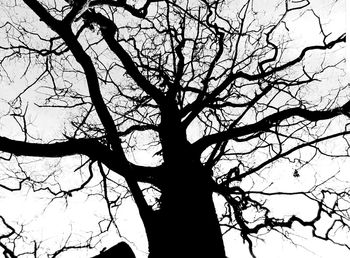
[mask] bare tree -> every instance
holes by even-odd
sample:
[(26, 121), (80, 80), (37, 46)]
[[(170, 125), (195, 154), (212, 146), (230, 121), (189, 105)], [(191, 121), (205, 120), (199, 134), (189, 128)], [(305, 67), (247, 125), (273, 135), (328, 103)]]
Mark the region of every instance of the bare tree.
[[(348, 121), (350, 109), (348, 82), (344, 71), (345, 34), (329, 24), (329, 18), (319, 7), (329, 12), (338, 6), (344, 6), (344, 1), (216, 1), (178, 1), (156, 0), (136, 1), (111, 0), (53, 1), (35, 0), (11, 1), (1, 2), (1, 32), (0, 47), (2, 84), (11, 85), (4, 95), (2, 123), (0, 146), (7, 171), (1, 172), (0, 188), (7, 191), (29, 190), (51, 196), (51, 201), (62, 199), (69, 203), (72, 196), (84, 192), (89, 196), (101, 196), (106, 204), (108, 228), (118, 227), (115, 212), (124, 200), (133, 197), (147, 236), (149, 257), (226, 257), (223, 234), (238, 232), (249, 248), (250, 254), (255, 258), (254, 243), (270, 232), (278, 232), (290, 239), (288, 232), (297, 224), (311, 228), (313, 236), (349, 248), (348, 244), (337, 237), (337, 232), (349, 232), (349, 188), (340, 180), (344, 169), (336, 165), (348, 157), (349, 143)], [(0, 246), (9, 258), (30, 253), (37, 258), (41, 245), (34, 241), (35, 251), (22, 252), (21, 244), (13, 238), (15, 229), (3, 221), (10, 232), (0, 236)], [(270, 203), (273, 198), (295, 198), (310, 202), (311, 217), (307, 211), (290, 210), (283, 217), (276, 214)], [(77, 244), (67, 241), (48, 257), (55, 257), (67, 251), (94, 247), (93, 241), (101, 237), (102, 230)], [(73, 174), (64, 173), (66, 157), (79, 158)], [(333, 160), (327, 172), (311, 167), (323, 160)], [(325, 217), (332, 221), (323, 234), (317, 231), (317, 226)], [(67, 181), (77, 172), (81, 179), (67, 186)], [(46, 160), (55, 163), (45, 168)]]

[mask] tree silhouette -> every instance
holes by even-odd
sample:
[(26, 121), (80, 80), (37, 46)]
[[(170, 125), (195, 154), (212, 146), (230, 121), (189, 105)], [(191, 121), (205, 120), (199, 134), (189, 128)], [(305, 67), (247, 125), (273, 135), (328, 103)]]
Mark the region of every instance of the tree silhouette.
[[(69, 238), (54, 251), (46, 251), (43, 240), (27, 240), (24, 224), (18, 229), (1, 217), (6, 231), (0, 238), (0, 245), (6, 257), (21, 257), (25, 255), (56, 257), (65, 253), (94, 249), (103, 238), (102, 234), (118, 227), (116, 212), (120, 205), (131, 197), (136, 205), (147, 236), (149, 257), (226, 257), (224, 236), (236, 231), (248, 246), (251, 256), (255, 257), (254, 244), (266, 235), (277, 232), (289, 239), (295, 224), (310, 228), (314, 237), (349, 248), (348, 243), (337, 236), (349, 231), (349, 191), (342, 178), (345, 168), (336, 167), (348, 157), (349, 143), (348, 119), (350, 110), (349, 89), (344, 67), (345, 34), (337, 31), (337, 26), (327, 26), (329, 17), (321, 9), (330, 12), (345, 3), (341, 1), (319, 1), (226, 1), (108, 0), (62, 1), (23, 0), (19, 1), (2, 1), (1, 6), (1, 33), (0, 46), (2, 83), (5, 87), (2, 105), (2, 123), (0, 146), (5, 169), (1, 172), (0, 190), (45, 193), (51, 201), (64, 200), (68, 205), (77, 194), (102, 197), (107, 207), (105, 218), (96, 221), (97, 226), (107, 221), (108, 226), (77, 243)], [(286, 206), (293, 207), (291, 199), (308, 201), (310, 210), (290, 209), (280, 216), (271, 203), (284, 198)], [(315, 165), (327, 160), (331, 165), (325, 170)], [(67, 164), (67, 159), (76, 165), (73, 173)], [(321, 224), (327, 227), (321, 234), (317, 228)], [(332, 222), (322, 224), (325, 217)]]
[(106, 251), (103, 252), (97, 256), (94, 257), (97, 258), (112, 258), (116, 257), (123, 258), (135, 258), (135, 256), (132, 250), (127, 243), (123, 242), (121, 242)]

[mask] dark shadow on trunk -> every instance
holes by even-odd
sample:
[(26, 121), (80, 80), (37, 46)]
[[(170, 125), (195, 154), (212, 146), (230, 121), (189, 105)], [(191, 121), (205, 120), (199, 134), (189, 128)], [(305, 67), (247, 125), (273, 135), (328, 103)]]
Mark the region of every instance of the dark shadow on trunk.
[(107, 250), (102, 252), (98, 255), (93, 257), (94, 258), (136, 258), (132, 250), (127, 243), (123, 242), (121, 242)]

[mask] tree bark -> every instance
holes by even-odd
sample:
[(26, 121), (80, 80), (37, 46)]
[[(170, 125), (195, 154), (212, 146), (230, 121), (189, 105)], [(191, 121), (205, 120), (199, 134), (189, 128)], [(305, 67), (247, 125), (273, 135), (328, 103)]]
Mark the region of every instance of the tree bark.
[(200, 166), (195, 167), (181, 163), (183, 164), (175, 167), (175, 170), (183, 168), (183, 170), (174, 171), (174, 167), (169, 169), (170, 175), (177, 175), (169, 180), (163, 191), (160, 210), (155, 212), (153, 218), (153, 227), (148, 236), (150, 254), (148, 258), (181, 257), (205, 257), (226, 258), (220, 229), (212, 197), (212, 192), (209, 185), (209, 180), (204, 180), (206, 171)]
[(211, 172), (204, 168), (200, 161), (200, 155), (194, 152), (192, 146), (187, 140), (186, 129), (181, 126), (181, 118), (177, 109), (176, 103), (169, 100), (168, 105), (162, 107), (162, 120), (160, 126), (160, 137), (162, 148), (164, 163), (161, 188), (160, 209), (154, 212), (151, 216), (151, 226), (145, 224), (148, 240), (150, 254), (148, 258), (165, 258), (206, 257), (225, 258), (224, 246), (219, 224), (212, 197), (213, 191), (211, 187)]

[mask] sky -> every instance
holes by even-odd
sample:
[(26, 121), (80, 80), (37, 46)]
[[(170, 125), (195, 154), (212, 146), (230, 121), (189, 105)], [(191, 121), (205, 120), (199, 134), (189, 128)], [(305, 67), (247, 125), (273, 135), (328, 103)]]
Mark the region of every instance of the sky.
[[(0, 207), (8, 207), (1, 213), (14, 219), (13, 221), (22, 221), (29, 226), (28, 230), (35, 230), (35, 235), (43, 238), (50, 242), (63, 241), (69, 234), (72, 227), (83, 235), (86, 232), (96, 230), (96, 226), (91, 223), (95, 216), (104, 216), (99, 211), (104, 210), (104, 204), (98, 196), (93, 196), (86, 200), (86, 195), (75, 194), (68, 206), (63, 202), (59, 201), (53, 203), (47, 208), (48, 200), (45, 196), (35, 195), (35, 199), (32, 192), (28, 190), (24, 196), (23, 193), (11, 193), (11, 197), (0, 190)], [(265, 242), (259, 241), (255, 251), (259, 258), (278, 258), (282, 257), (287, 258), (297, 257), (304, 258), (326, 258), (333, 257), (344, 258), (350, 255), (342, 248), (337, 247), (329, 243), (310, 238), (310, 230), (297, 226), (299, 236), (295, 237), (296, 245), (292, 245), (277, 234), (273, 234), (266, 239)], [(119, 217), (117, 221), (122, 239), (129, 241), (138, 257), (143, 258), (147, 255), (146, 251), (147, 247), (144, 233), (141, 222), (137, 216), (136, 208), (129, 199), (126, 203), (118, 212)], [(227, 249), (228, 257), (250, 258), (246, 243), (244, 243), (237, 232), (231, 234), (225, 238), (227, 245)], [(114, 233), (105, 237), (103, 245), (108, 246), (115, 244), (115, 236), (119, 235), (115, 229)], [(67, 173), (71, 173), (80, 161), (65, 160)], [(309, 209), (309, 203), (301, 201), (294, 207), (303, 210)], [(338, 17), (340, 22), (332, 25), (340, 29), (344, 27), (343, 18)], [(348, 13), (347, 18), (348, 25), (347, 30), (350, 34), (350, 19), (349, 4), (347, 10)], [(57, 235), (61, 233), (64, 227), (66, 232), (62, 237), (57, 240)], [(135, 157), (141, 161), (148, 159), (143, 156)], [(276, 200), (276, 207), (284, 204)], [(348, 46), (347, 53), (348, 58), (350, 58), (350, 49)], [(82, 253), (81, 256), (78, 255), (74, 257), (86, 257), (86, 253)], [(61, 255), (64, 258), (68, 258), (72, 256)], [(350, 62), (348, 62), (348, 71), (350, 71)], [(53, 164), (49, 163), (44, 165), (49, 166)], [(341, 13), (342, 10), (336, 10)], [(51, 221), (55, 221), (54, 225)]]
[[(346, 3), (346, 31), (347, 35), (350, 35), (350, 4), (348, 0)], [(350, 73), (350, 44), (348, 39), (347, 44), (347, 72)]]

